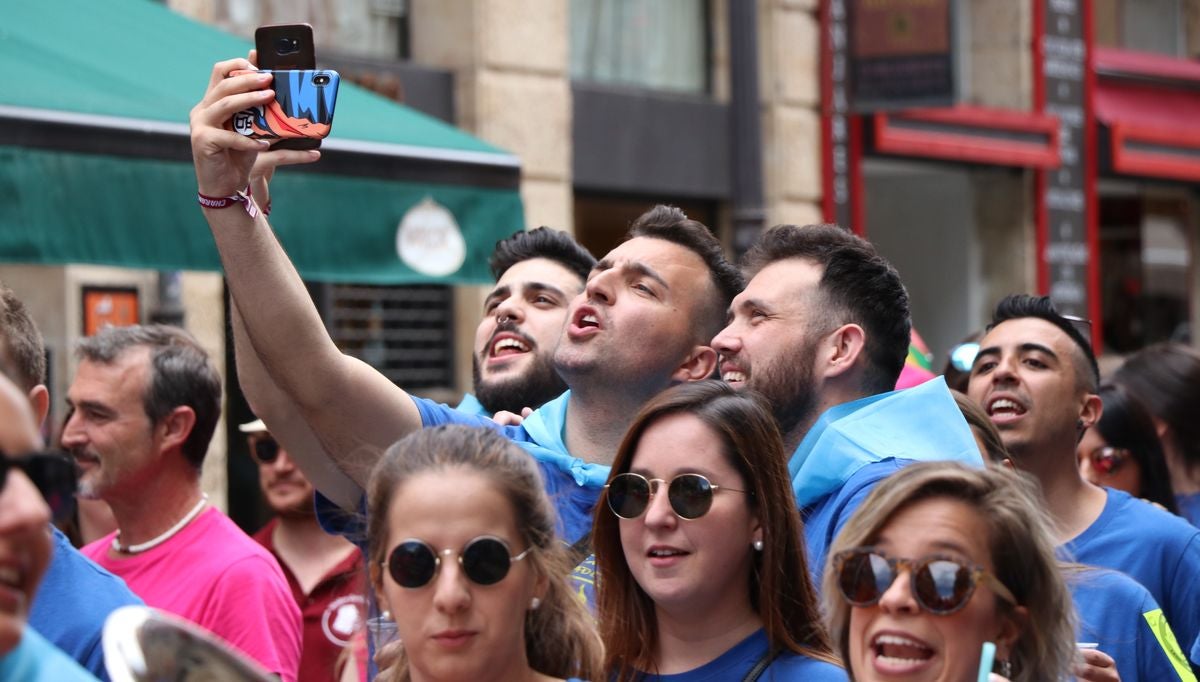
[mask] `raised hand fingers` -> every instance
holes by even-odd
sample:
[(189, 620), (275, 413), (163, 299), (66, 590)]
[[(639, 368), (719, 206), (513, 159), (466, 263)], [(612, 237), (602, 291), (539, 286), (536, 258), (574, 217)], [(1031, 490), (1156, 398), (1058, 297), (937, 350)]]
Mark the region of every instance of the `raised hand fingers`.
[(242, 58), (236, 58), (219, 62), (215, 64), (210, 75), (210, 81), (208, 87), (210, 91), (220, 83), (226, 80), (232, 71), (240, 69), (248, 69), (252, 70), (256, 68), (252, 62)]

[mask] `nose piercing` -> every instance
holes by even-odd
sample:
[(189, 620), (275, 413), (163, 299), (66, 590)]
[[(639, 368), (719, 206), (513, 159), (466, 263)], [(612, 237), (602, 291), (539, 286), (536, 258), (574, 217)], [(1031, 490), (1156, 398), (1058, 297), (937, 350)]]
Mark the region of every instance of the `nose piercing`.
[(508, 322), (512, 319), (510, 315), (506, 314), (502, 314), (498, 319), (498, 324), (504, 324)]

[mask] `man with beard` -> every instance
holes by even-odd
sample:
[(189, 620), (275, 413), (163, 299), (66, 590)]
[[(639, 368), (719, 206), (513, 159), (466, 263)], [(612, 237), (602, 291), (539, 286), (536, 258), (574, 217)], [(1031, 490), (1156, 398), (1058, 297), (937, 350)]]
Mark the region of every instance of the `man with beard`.
[(553, 367), (553, 353), (564, 326), (568, 304), (582, 291), (584, 283), (596, 259), (565, 232), (540, 227), (527, 232), (520, 232), (498, 242), (488, 263), (497, 282), (484, 301), (484, 314), (476, 330), (473, 358), (473, 394), (467, 394), (456, 409), (463, 412), (489, 417), (500, 410), (519, 414), (524, 407), (535, 408), (563, 393), (567, 386)]
[(1099, 419), (1103, 408), (1097, 390), (1099, 371), (1090, 343), (1071, 321), (1060, 315), (1047, 297), (1020, 295), (1007, 297), (998, 304), (970, 372), (969, 397), (982, 407), (995, 424), (1016, 466), (1039, 479), (1049, 514), (1054, 519), (1065, 554), (1079, 563), (1117, 570), (1140, 582), (1163, 609), (1143, 615), (1164, 651), (1176, 652), (1182, 667), (1183, 651), (1191, 651), (1193, 669), (1200, 660), (1200, 551), (1200, 531), (1179, 517), (1121, 491), (1092, 485), (1079, 474), (1075, 453), (1079, 440)]
[(736, 388), (746, 387), (763, 393), (771, 402), (791, 456), (788, 467), (805, 526), (809, 563), (816, 585), (820, 585), (828, 546), (844, 523), (878, 482), (913, 461), (954, 460), (983, 465), (971, 431), (941, 378), (905, 390), (892, 392), (907, 355), (911, 326), (907, 294), (895, 269), (867, 242), (834, 225), (805, 226), (784, 225), (769, 229), (746, 255), (743, 268), (751, 280), (731, 306), (728, 326), (712, 340), (721, 357), (720, 376)]
[[(342, 656), (362, 628), (366, 608), (364, 559), (354, 546), (342, 537), (325, 533), (316, 520), (311, 485), (268, 431), (261, 419), (239, 425), (240, 432), (246, 433), (250, 452), (258, 466), (260, 486), (266, 503), (276, 515), (252, 537), (277, 559), (303, 617), (303, 634), (299, 682), (326, 682), (344, 679), (342, 672), (345, 666), (358, 666), (354, 658)], [(366, 674), (364, 661), (358, 680)]]
[(77, 345), (78, 366), (66, 398), (71, 411), (60, 439), (79, 467), (79, 496), (104, 500), (112, 509), (118, 530), (84, 547), (81, 552), (120, 578), (150, 606), (174, 613), (210, 630), (287, 682), (295, 681), (300, 657), (300, 614), (276, 560), (208, 502), (200, 487), (200, 471), (221, 411), (221, 380), (206, 351), (184, 330), (162, 325), (107, 328)]

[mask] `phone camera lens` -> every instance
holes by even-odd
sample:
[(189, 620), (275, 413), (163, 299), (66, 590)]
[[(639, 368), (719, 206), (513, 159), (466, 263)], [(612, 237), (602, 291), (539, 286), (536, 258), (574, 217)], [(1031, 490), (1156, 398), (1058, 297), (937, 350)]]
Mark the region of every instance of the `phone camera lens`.
[(285, 38), (279, 38), (276, 42), (276, 50), (281, 55), (291, 54), (297, 52), (299, 49), (299, 39), (283, 37)]
[(323, 74), (319, 74), (314, 77), (313, 82), (314, 84), (319, 86), (324, 85), (328, 85), (330, 82), (330, 76)]

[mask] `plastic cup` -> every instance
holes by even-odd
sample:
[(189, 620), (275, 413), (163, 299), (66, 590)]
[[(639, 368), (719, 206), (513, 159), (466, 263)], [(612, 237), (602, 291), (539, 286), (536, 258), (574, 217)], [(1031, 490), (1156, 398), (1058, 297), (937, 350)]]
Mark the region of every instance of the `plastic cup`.
[(366, 619), (366, 623), (371, 645), (371, 652), (377, 652), (386, 645), (398, 639), (398, 628), (394, 620), (379, 616)]

